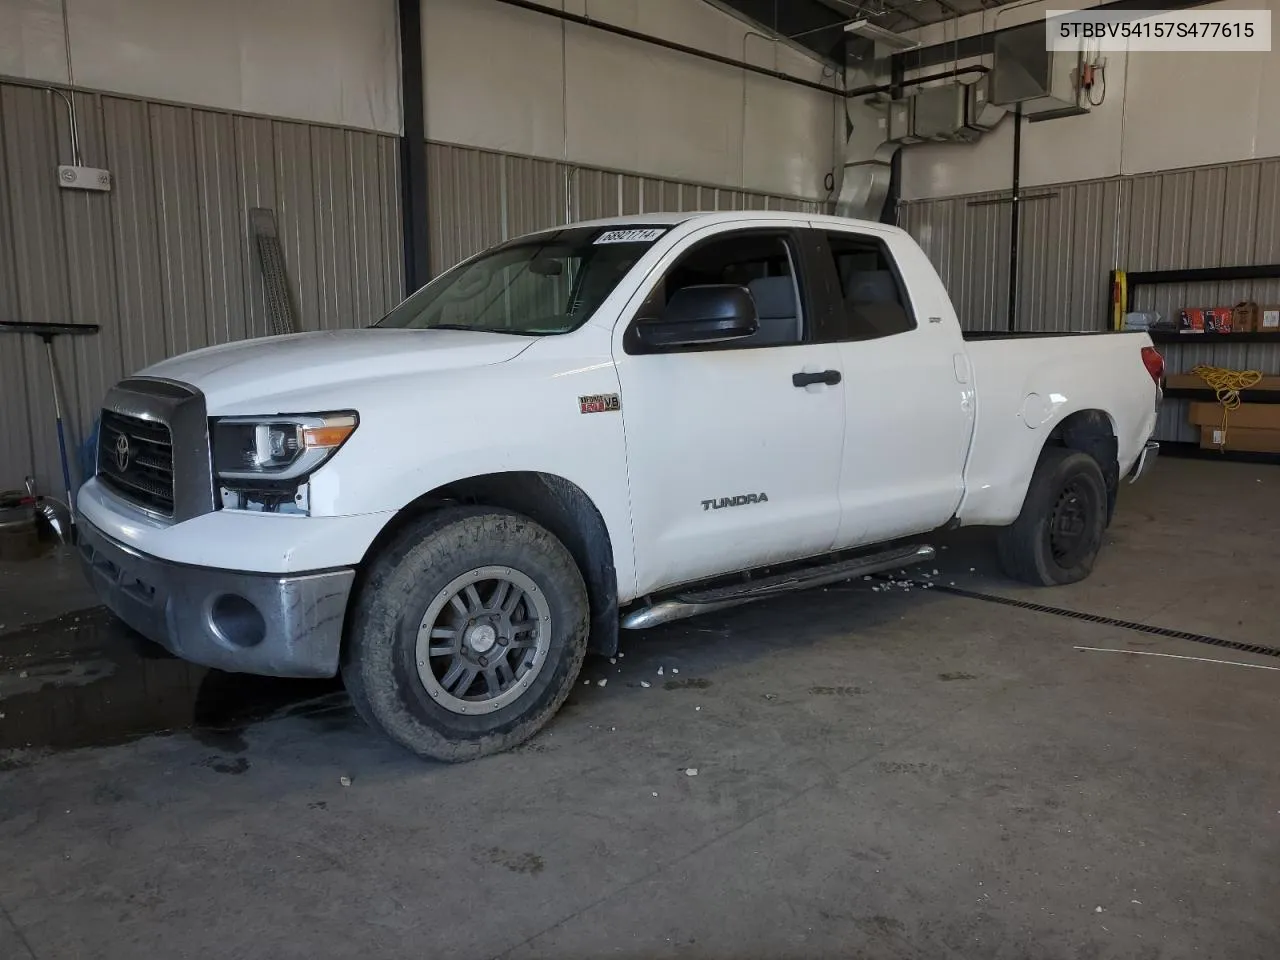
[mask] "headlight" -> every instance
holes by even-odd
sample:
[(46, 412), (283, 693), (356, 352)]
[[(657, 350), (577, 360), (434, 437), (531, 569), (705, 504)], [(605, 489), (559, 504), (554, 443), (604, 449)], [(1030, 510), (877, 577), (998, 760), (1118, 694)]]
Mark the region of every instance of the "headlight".
[(331, 414), (266, 417), (232, 417), (215, 420), (212, 429), (214, 470), (219, 480), (292, 480), (312, 473), (334, 454), (358, 426), (358, 416), (353, 412)]

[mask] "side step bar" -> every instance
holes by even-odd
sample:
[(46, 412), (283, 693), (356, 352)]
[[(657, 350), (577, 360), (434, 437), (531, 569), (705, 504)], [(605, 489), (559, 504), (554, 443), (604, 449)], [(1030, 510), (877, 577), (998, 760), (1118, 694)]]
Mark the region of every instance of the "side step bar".
[(929, 561), (935, 558), (935, 548), (923, 545), (895, 549), (829, 564), (801, 569), (730, 586), (679, 594), (627, 613), (621, 621), (621, 628), (631, 630), (646, 629), (688, 617), (725, 609), (787, 593), (848, 580), (856, 577)]

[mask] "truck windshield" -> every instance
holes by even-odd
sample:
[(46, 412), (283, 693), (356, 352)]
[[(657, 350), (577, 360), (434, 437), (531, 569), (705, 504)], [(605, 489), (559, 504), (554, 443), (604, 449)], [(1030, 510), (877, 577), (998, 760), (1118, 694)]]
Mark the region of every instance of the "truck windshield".
[(570, 332), (583, 325), (644, 253), (669, 229), (666, 225), (616, 228), (571, 228), (520, 239), (501, 246), (447, 272), (395, 308), (374, 326), (410, 329), (462, 329), (530, 336), (556, 335)]

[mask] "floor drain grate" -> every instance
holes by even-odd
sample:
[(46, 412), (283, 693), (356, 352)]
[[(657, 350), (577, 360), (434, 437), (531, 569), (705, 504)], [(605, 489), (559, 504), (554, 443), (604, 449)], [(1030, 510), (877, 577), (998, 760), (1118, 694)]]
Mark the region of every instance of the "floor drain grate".
[[(1116, 627), (1172, 639), (1179, 639), (1249, 653), (1280, 658), (1280, 649), (1261, 645), (1229, 640), (1191, 632), (1156, 626), (1099, 615), (1085, 613), (1027, 601), (1003, 597), (925, 581), (911, 580), (914, 586), (928, 586), (937, 591), (961, 597), (1107, 626)], [(893, 580), (887, 577), (878, 579)]]

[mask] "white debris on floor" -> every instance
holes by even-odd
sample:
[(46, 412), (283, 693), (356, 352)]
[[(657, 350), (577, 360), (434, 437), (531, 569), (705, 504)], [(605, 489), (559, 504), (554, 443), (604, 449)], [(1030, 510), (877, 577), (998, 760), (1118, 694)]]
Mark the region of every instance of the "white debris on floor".
[(346, 787), (350, 787), (352, 784), (352, 779), (348, 776), (344, 775), (339, 778), (340, 786)]
[(598, 681), (598, 687), (605, 687), (608, 681), (607, 678), (603, 678)]
[(651, 687), (650, 683), (646, 681), (641, 681), (640, 684), (641, 687), (647, 689)]
[(659, 676), (663, 676), (664, 674), (664, 668), (660, 666), (657, 670), (657, 675)]
[(698, 774), (698, 768), (689, 767), (684, 771), (687, 777), (696, 777)]

